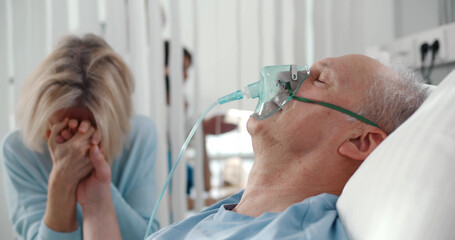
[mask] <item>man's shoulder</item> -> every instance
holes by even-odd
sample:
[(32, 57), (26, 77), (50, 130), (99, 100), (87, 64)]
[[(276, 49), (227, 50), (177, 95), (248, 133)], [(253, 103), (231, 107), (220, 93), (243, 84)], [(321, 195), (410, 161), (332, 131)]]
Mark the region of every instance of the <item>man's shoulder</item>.
[[(300, 225), (305, 236), (309, 239), (347, 239), (347, 236), (339, 218), (336, 207), (336, 203), (339, 197), (339, 196), (327, 193), (323, 193), (318, 195), (308, 198), (301, 202), (294, 204), (283, 212), (284, 216), (289, 219), (300, 220)], [(312, 231), (317, 229), (318, 231), (314, 232)]]
[(338, 196), (331, 194), (325, 193), (317, 195), (307, 198), (300, 202), (294, 204), (288, 207), (283, 213), (289, 216), (293, 216), (302, 217), (306, 218), (305, 222), (311, 222), (314, 220), (318, 221), (318, 220), (323, 218), (327, 216), (327, 214), (334, 215), (335, 218), (337, 214), (336, 209), (336, 204)]
[(322, 208), (330, 210), (335, 209), (336, 209), (336, 203), (339, 197), (339, 196), (332, 194), (327, 193), (324, 193), (317, 195), (304, 200), (303, 202), (308, 201), (310, 204), (319, 206)]

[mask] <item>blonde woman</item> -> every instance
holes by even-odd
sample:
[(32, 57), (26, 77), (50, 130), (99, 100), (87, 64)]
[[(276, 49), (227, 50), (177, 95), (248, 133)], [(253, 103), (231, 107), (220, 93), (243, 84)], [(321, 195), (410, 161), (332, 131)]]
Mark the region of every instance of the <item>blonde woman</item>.
[[(131, 117), (132, 113), (131, 95), (134, 89), (134, 81), (128, 68), (121, 58), (114, 52), (104, 40), (89, 33), (82, 38), (70, 36), (63, 39), (55, 50), (41, 63), (24, 84), (23, 90), (16, 114), (19, 130), (6, 137), (2, 145), (2, 156), (5, 162), (8, 202), (11, 220), (16, 231), (23, 239), (82, 239), (82, 223), (90, 220), (83, 218), (90, 205), (113, 210), (108, 221), (118, 222), (119, 230), (123, 239), (141, 239), (145, 232), (150, 214), (154, 205), (156, 184), (154, 177), (154, 167), (156, 152), (156, 131), (153, 122), (145, 117)], [(87, 196), (87, 190), (92, 190), (96, 185), (97, 171), (94, 164), (106, 166), (102, 173), (110, 178), (104, 193), (111, 196), (95, 204)], [(104, 159), (101, 163), (94, 162), (89, 156), (98, 156), (94, 159)]]

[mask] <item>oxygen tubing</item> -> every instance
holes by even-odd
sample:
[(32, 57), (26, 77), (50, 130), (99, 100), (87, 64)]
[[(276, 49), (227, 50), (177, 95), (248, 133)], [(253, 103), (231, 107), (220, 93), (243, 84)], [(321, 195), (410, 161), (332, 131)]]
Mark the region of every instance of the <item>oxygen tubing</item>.
[[(144, 239), (145, 239), (151, 234), (152, 226), (153, 228), (153, 223), (159, 205), (166, 190), (179, 163), (183, 154), (185, 151), (189, 143), (196, 131), (200, 125), (203, 119), (207, 114), (207, 113), (220, 103), (217, 101), (210, 105), (207, 109), (201, 116), (195, 124), (192, 129), (190, 133), (186, 139), (181, 149), (177, 159), (172, 168), (170, 172), (163, 188), (162, 189), (158, 199), (155, 205), (151, 216), (150, 219)], [(154, 229), (155, 232), (158, 229)]]

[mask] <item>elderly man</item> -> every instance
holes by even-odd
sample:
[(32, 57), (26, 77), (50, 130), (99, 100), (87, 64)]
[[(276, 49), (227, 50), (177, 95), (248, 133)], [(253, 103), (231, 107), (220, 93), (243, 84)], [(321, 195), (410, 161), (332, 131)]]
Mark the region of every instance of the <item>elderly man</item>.
[[(311, 76), (303, 82), (295, 97), (279, 111), (265, 120), (250, 119), (247, 126), (252, 138), (255, 160), (245, 190), (224, 200), (193, 216), (153, 234), (147, 239), (346, 239), (346, 234), (336, 212), (335, 204), (347, 181), (371, 152), (397, 127), (411, 115), (426, 98), (427, 92), (419, 79), (406, 69), (392, 65), (388, 67), (373, 59), (362, 55), (349, 55), (340, 57), (324, 59), (311, 66)], [(344, 110), (357, 113), (360, 118), (349, 117)], [(328, 103), (331, 107), (326, 104), (313, 104), (317, 102)], [(308, 98), (312, 101), (301, 102)], [(98, 156), (91, 156), (95, 161)], [(92, 230), (97, 226), (91, 226)]]

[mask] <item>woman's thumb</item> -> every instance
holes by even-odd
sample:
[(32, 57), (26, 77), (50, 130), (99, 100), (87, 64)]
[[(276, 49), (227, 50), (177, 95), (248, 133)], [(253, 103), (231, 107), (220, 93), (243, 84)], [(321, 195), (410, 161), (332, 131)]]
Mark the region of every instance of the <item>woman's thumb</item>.
[(109, 180), (110, 182), (110, 170), (109, 166), (105, 160), (104, 156), (101, 152), (98, 146), (99, 145), (92, 145), (90, 152), (90, 158), (94, 168), (96, 172), (97, 177), (101, 180)]

